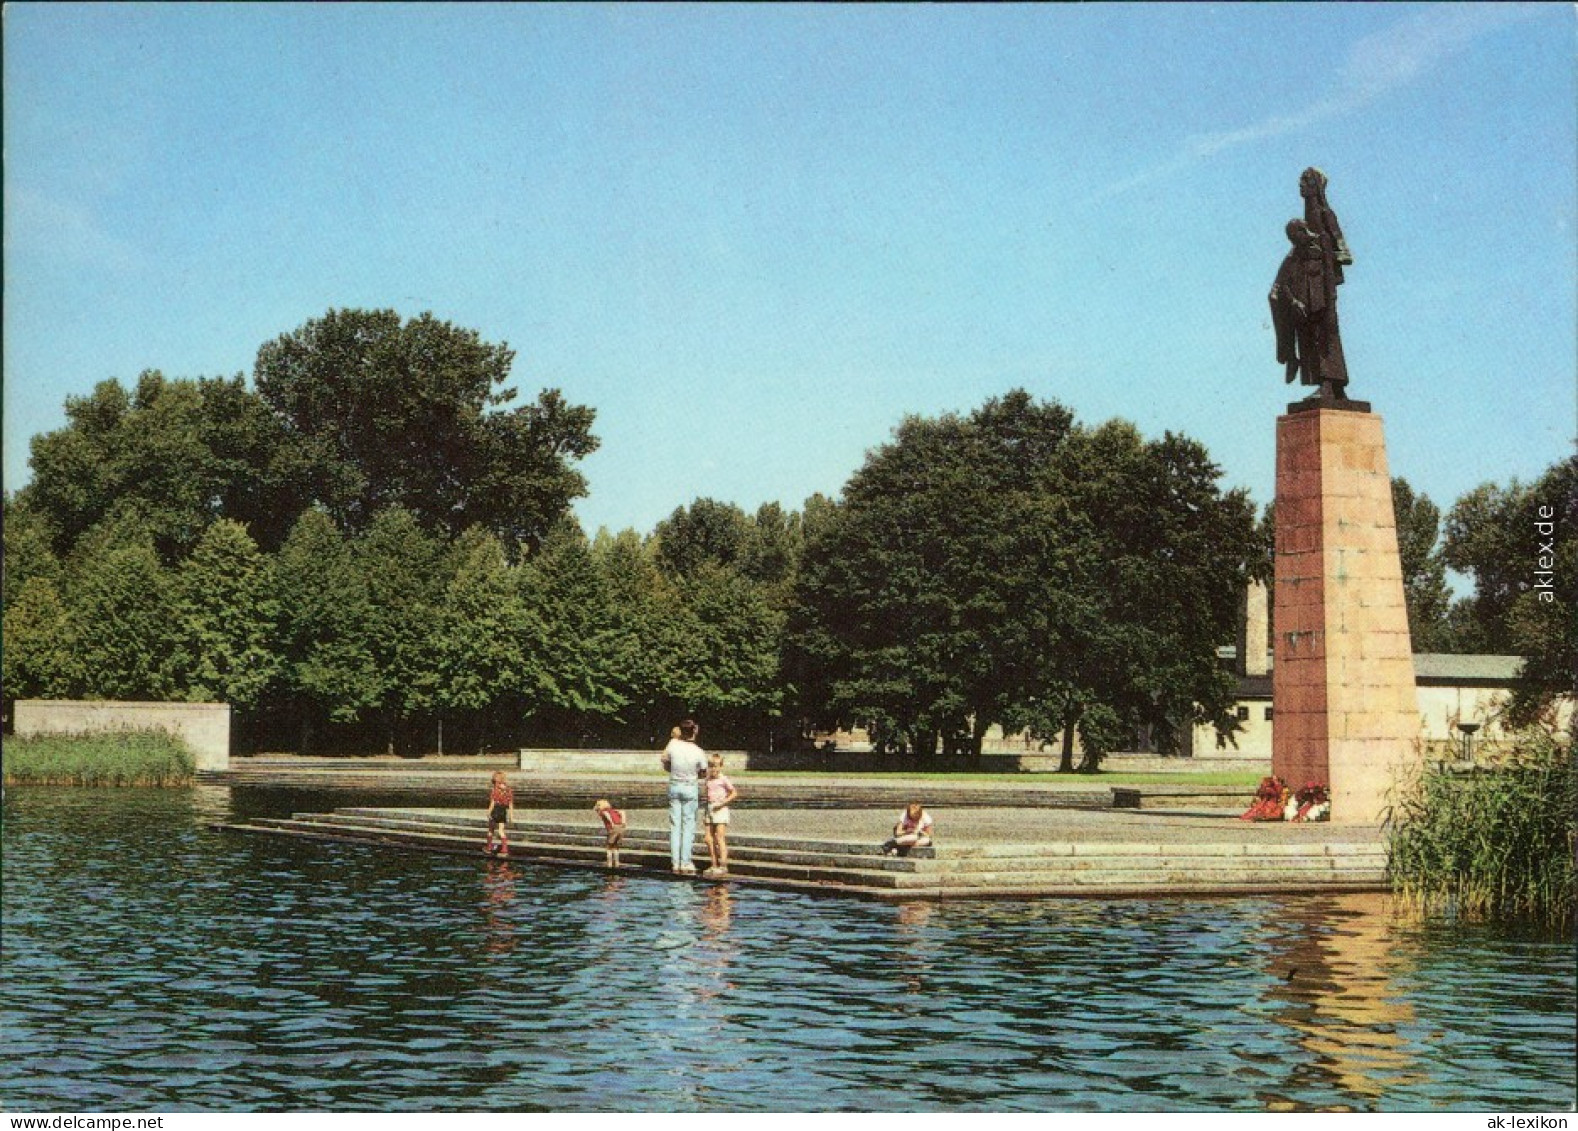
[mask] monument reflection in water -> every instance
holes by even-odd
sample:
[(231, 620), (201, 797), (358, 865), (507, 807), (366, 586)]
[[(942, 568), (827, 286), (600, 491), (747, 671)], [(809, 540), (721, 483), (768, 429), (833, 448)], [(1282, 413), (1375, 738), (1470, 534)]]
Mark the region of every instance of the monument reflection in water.
[[(1427, 1082), (1424, 1074), (1414, 1068), (1416, 1057), (1404, 1032), (1416, 1024), (1416, 1014), (1392, 972), (1396, 965), (1387, 958), (1396, 941), (1384, 896), (1368, 894), (1315, 897), (1305, 902), (1287, 931), (1268, 939), (1271, 971), (1284, 971), (1269, 984), (1266, 994), (1274, 1015), (1296, 1033), (1299, 1046), (1307, 1052), (1303, 1068), (1309, 1079), (1305, 1086), (1364, 1101), (1367, 1108), (1399, 1089)], [(1317, 932), (1308, 928), (1316, 920), (1327, 929)]]
[[(10, 1111), (219, 1110), (779, 1111), (1558, 1110), (1571, 1107), (1575, 1007), (1569, 941), (1485, 927), (1399, 921), (1376, 896), (890, 904), (428, 855), (212, 833), (206, 823), (232, 815), (225, 791), (10, 790), (5, 797), (0, 1026), (0, 1106)], [(84, 995), (92, 997), (94, 1024), (82, 1024)]]

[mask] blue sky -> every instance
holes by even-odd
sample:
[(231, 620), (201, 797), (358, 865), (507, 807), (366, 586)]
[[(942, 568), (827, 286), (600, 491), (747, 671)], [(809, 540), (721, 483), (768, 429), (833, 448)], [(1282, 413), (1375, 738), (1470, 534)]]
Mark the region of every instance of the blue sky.
[(1169, 429), (1196, 437), (1260, 504), (1272, 498), (1275, 418), (1291, 398), (1276, 362), (1266, 300), (1305, 165), (1322, 166), (1355, 259), (1340, 300), (1352, 391), (1384, 416), (1392, 468), (1445, 507), (1479, 482), (1531, 478), (1572, 450), (1577, 390), (1575, 14), (1571, 5), (534, 6), (90, 5), (11, 3), (5, 9), (4, 477), (8, 490), (25, 483), (28, 437), (62, 425), (64, 398), (153, 367), (180, 377), (250, 374), (258, 346), (337, 306), (429, 311), (518, 350), (513, 379), (527, 398), (547, 386), (596, 409), (601, 450), (582, 464), (592, 491), (576, 508), (586, 528), (645, 529), (696, 497), (798, 508), (813, 491), (833, 494), (905, 414), (967, 411), (1016, 386), (1065, 403), (1090, 424), (1121, 415), (1152, 436)]

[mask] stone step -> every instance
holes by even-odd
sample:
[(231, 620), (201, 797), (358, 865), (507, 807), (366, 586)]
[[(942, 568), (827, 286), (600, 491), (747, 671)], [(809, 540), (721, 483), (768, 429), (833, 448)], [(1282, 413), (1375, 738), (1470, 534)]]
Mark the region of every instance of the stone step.
[[(1299, 855), (1189, 851), (1223, 846), (1183, 845), (1161, 854), (1133, 852), (1133, 844), (1079, 845), (1081, 852), (1050, 855), (1034, 853), (988, 857), (894, 858), (869, 852), (817, 851), (764, 839), (760, 845), (732, 845), (731, 866), (741, 875), (809, 877), (872, 886), (989, 885), (1011, 881), (1019, 883), (1198, 883), (1221, 884), (1379, 880), (1385, 869), (1385, 853), (1344, 854), (1313, 850)], [(407, 819), (345, 812), (258, 820), (263, 827), (397, 843), (437, 843), (474, 852), (483, 832), (482, 822), (464, 818)], [(603, 838), (594, 831), (554, 835), (535, 826), (516, 826), (510, 843), (525, 857), (567, 858), (593, 862), (603, 859)], [(631, 831), (621, 849), (622, 858), (667, 864), (667, 837), (654, 831)]]
[[(486, 819), (480, 815), (462, 814), (423, 814), (417, 817), (405, 811), (373, 808), (346, 808), (335, 810), (333, 816), (437, 824), (474, 830), (477, 836), (485, 835)], [(605, 835), (600, 824), (561, 823), (536, 821), (525, 823), (517, 821), (510, 826), (512, 831), (531, 830), (533, 835), (548, 837), (587, 838), (602, 846)], [(814, 851), (826, 851), (882, 857), (881, 844), (870, 842), (796, 840), (795, 845)], [(784, 838), (730, 832), (730, 846), (752, 846), (775, 847), (785, 844)], [(667, 846), (669, 834), (666, 829), (632, 828), (625, 835), (625, 844), (647, 840)], [(930, 858), (935, 849), (916, 849), (908, 859)], [(704, 842), (698, 825), (697, 843)]]
[[(1250, 862), (1223, 860), (1215, 864), (1183, 861), (1154, 861), (1145, 868), (1132, 867), (1132, 860), (1082, 859), (1065, 868), (900, 871), (883, 865), (905, 862), (880, 859), (855, 868), (827, 859), (804, 863), (771, 858), (743, 857), (730, 860), (733, 878), (816, 884), (896, 893), (1010, 891), (1034, 891), (1220, 889), (1282, 890), (1342, 886), (1373, 887), (1383, 882), (1383, 869), (1372, 865), (1347, 864), (1328, 858)], [(314, 814), (315, 820), (269, 819), (257, 823), (271, 830), (370, 842), (436, 848), (468, 854), (479, 852), (476, 837), (436, 831), (406, 831), (391, 839), (390, 831), (374, 825), (335, 822)], [(512, 838), (512, 859), (601, 866), (604, 854), (600, 845), (543, 844), (526, 838)], [(666, 848), (622, 848), (621, 857), (624, 864), (666, 873), (668, 860)]]
[[(1268, 841), (1257, 845), (1238, 841), (1185, 841), (1176, 843), (1109, 841), (944, 844), (947, 856), (957, 858), (1037, 855), (1124, 854), (1146, 856), (1170, 853), (1303, 855), (1318, 851), (1332, 851), (1342, 855), (1361, 854), (1385, 855), (1385, 844), (1374, 840), (1302, 843)], [(882, 851), (875, 841), (830, 841), (800, 840), (795, 844), (811, 849), (876, 855)], [(519, 826), (553, 831), (557, 833), (602, 836), (600, 825), (535, 821)], [(446, 821), (483, 830), (484, 817), (460, 814), (422, 814), (419, 819)], [(335, 811), (341, 814), (410, 819), (408, 811), (371, 808), (348, 808)], [(784, 844), (784, 838), (752, 835), (731, 831), (730, 843), (740, 845), (760, 844), (766, 846)], [(662, 838), (665, 844), (668, 833), (662, 829), (632, 829), (626, 837), (647, 835)], [(914, 854), (925, 858), (934, 854), (935, 850), (923, 849)]]
[[(1098, 841), (1028, 844), (944, 845), (946, 860), (964, 867), (988, 867), (1007, 859), (1115, 857), (1162, 858), (1285, 858), (1291, 861), (1313, 857), (1385, 861), (1386, 847), (1378, 842), (1298, 844), (1286, 843), (1247, 844), (1239, 842), (1185, 842), (1169, 844)], [(937, 849), (920, 849), (902, 858), (883, 858), (880, 846), (866, 842), (787, 840), (783, 838), (730, 834), (731, 850), (751, 849), (885, 859), (901, 864), (923, 863), (936, 858)], [(390, 827), (443, 827), (471, 830), (475, 836), (485, 836), (485, 819), (467, 814), (416, 816), (393, 809), (338, 809), (333, 816), (338, 819), (390, 822)], [(536, 822), (514, 824), (511, 830), (536, 841), (602, 845), (605, 838), (600, 826)], [(666, 829), (631, 829), (624, 838), (626, 846), (644, 842), (666, 848), (669, 839)]]
[[(476, 849), (484, 840), (485, 832), (480, 822), (473, 830), (457, 824), (361, 818), (338, 814), (312, 814), (286, 818), (260, 818), (253, 823), (267, 828), (288, 828), (301, 831), (320, 830), (371, 839), (437, 838)], [(751, 863), (879, 873), (911, 871), (932, 861), (884, 856), (879, 853), (837, 855), (780, 849), (772, 846), (739, 849), (731, 844), (731, 862)], [(519, 825), (511, 829), (510, 844), (531, 855), (563, 855), (600, 861), (604, 858), (605, 842), (601, 835), (557, 836)], [(621, 847), (622, 858), (636, 852), (667, 863), (669, 857), (668, 836), (651, 833), (627, 836)], [(694, 854), (703, 858), (706, 851), (698, 839)]]
[[(395, 842), (387, 838), (353, 830), (340, 831), (320, 825), (297, 829), (288, 819), (271, 826), (260, 823), (215, 826), (230, 831), (257, 833), (316, 841), (337, 841), (384, 845), (398, 842), (399, 846), (459, 855), (479, 855), (475, 840), (440, 836), (413, 837)], [(733, 876), (769, 886), (886, 899), (903, 898), (896, 888), (870, 886), (857, 882), (839, 883), (819, 878)], [(660, 854), (653, 852), (621, 852), (622, 872), (662, 879), (681, 879), (669, 871), (667, 851)], [(512, 848), (511, 861), (605, 870), (602, 851), (582, 858), (567, 854), (534, 856), (523, 848)], [(698, 874), (689, 879), (701, 882), (704, 878)]]
[[(481, 847), (477, 838), (434, 832), (404, 832), (392, 837), (388, 830), (349, 824), (279, 818), (254, 823), (254, 829), (373, 843), (433, 848), (466, 854), (480, 854)], [(877, 890), (895, 890), (897, 874), (886, 870), (783, 864), (767, 861), (731, 860), (731, 873), (735, 878), (784, 880)], [(511, 836), (511, 859), (522, 862), (573, 863), (601, 867), (605, 859), (603, 846), (544, 844)], [(669, 856), (666, 844), (661, 851), (651, 847), (621, 848), (622, 864), (665, 874), (669, 871)]]

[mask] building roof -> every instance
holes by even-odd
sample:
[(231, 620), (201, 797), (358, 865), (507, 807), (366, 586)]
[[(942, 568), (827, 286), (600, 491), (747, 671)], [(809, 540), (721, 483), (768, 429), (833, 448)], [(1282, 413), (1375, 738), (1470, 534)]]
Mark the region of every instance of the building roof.
[[(1413, 659), (1416, 683), (1429, 685), (1510, 687), (1516, 680), (1524, 658), (1516, 655), (1415, 653)], [(1240, 677), (1240, 688), (1245, 697), (1258, 697), (1269, 692), (1269, 677)], [(1236, 666), (1237, 650), (1232, 645), (1217, 648), (1218, 659), (1231, 666)], [(1268, 654), (1268, 669), (1272, 660)]]
[(1511, 655), (1422, 653), (1415, 653), (1413, 657), (1416, 681), (1447, 684), (1490, 683), (1505, 685), (1514, 682), (1524, 661), (1523, 657)]

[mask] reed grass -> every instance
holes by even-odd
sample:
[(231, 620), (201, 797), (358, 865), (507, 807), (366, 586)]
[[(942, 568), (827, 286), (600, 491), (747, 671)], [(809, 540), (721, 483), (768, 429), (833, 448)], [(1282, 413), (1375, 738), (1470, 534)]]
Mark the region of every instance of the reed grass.
[(195, 758), (182, 741), (163, 731), (129, 731), (113, 733), (8, 737), (0, 754), (5, 784), (104, 786), (176, 786), (189, 784), (194, 780)]
[(1445, 910), (1468, 918), (1531, 921), (1572, 930), (1575, 910), (1575, 854), (1578, 850), (1578, 771), (1572, 746), (1545, 732), (1522, 735), (1497, 764), (1465, 771), (1429, 765), (1396, 797), (1389, 829), (1390, 867), (1394, 890), (1405, 902), (1425, 911)]

